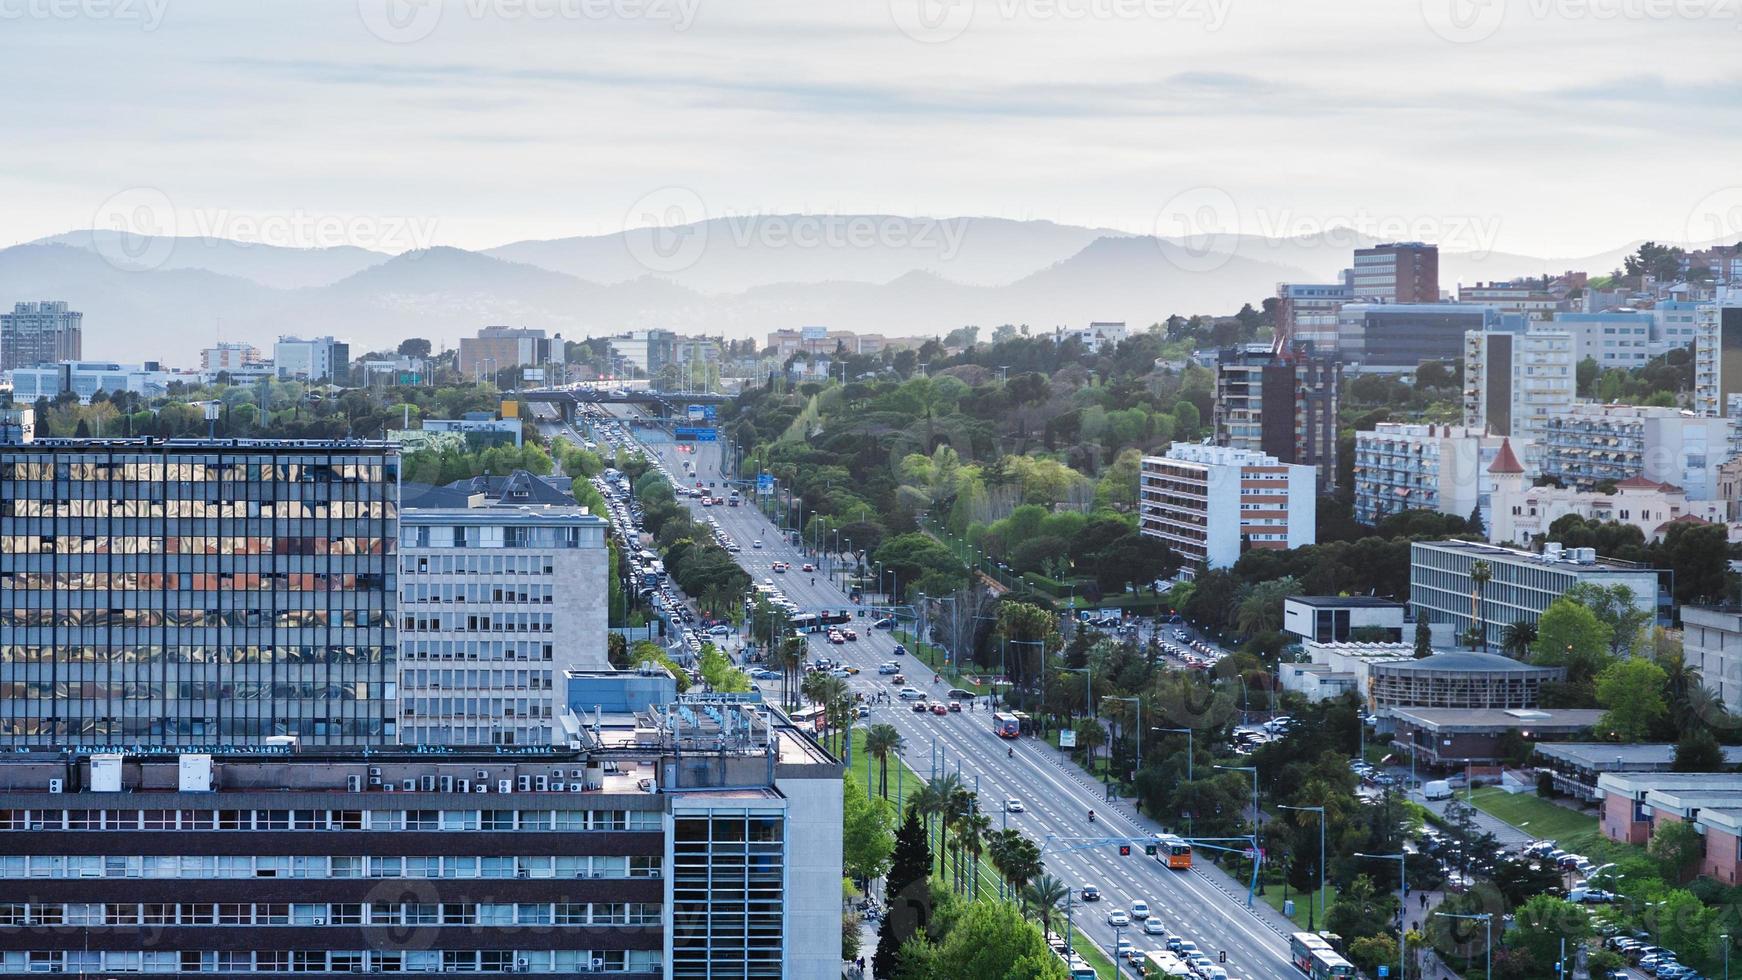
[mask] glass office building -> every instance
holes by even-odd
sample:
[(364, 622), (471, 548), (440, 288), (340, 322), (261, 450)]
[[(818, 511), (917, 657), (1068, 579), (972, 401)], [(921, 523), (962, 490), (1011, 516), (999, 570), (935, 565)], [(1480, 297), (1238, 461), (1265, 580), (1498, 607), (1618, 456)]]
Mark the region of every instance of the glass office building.
[(306, 744), (367, 744), (396, 740), (395, 584), (399, 481), (397, 449), (387, 444), (352, 441), (48, 440), (0, 448), (0, 746), (170, 745), (213, 746), (295, 735)]

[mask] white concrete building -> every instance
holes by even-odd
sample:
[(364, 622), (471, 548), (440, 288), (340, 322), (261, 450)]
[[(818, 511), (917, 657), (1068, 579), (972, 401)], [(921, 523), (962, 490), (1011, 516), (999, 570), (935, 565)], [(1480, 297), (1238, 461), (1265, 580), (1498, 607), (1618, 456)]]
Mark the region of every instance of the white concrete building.
[(1348, 641), (1353, 631), (1364, 629), (1380, 629), (1388, 631), (1390, 641), (1404, 640), (1403, 633), (1406, 607), (1402, 604), (1369, 596), (1290, 596), (1285, 599), (1283, 630), (1307, 640), (1328, 643)]
[(1734, 715), (1742, 715), (1742, 609), (1683, 605), (1680, 611), (1683, 624), (1684, 659), (1687, 667), (1698, 672), (1701, 682), (1716, 691), (1726, 708)]
[(1576, 400), (1577, 384), (1573, 337), (1565, 332), (1539, 328), (1520, 334), (1490, 331), (1472, 331), (1465, 333), (1464, 423), (1467, 428), (1515, 439), (1525, 463), (1534, 471), (1539, 465), (1548, 419), (1572, 406)]
[[(523, 420), (516, 418), (499, 419), (492, 417), (467, 418), (458, 419), (422, 419), (421, 428), (428, 432), (450, 432), (464, 434), (497, 434), (511, 439), (515, 447), (523, 444)], [(485, 416), (489, 413), (478, 413)]]
[(1650, 311), (1628, 310), (1611, 310), (1599, 312), (1562, 312), (1555, 315), (1552, 328), (1573, 336), (1575, 363), (1591, 358), (1603, 369), (1631, 369), (1641, 367), (1654, 356), (1653, 334), (1656, 328), (1656, 318)]
[[(1456, 636), (1461, 636), (1474, 625), (1473, 611), (1479, 608), (1489, 646), (1499, 646), (1505, 626), (1518, 621), (1535, 624), (1543, 611), (1573, 585), (1586, 582), (1603, 586), (1624, 585), (1632, 590), (1638, 607), (1656, 617), (1659, 580), (1656, 570), (1629, 562), (1597, 557), (1593, 552), (1550, 545), (1544, 554), (1467, 541), (1417, 542), (1411, 545), (1410, 601), (1417, 619), (1425, 617), (1432, 623), (1452, 623)], [(1486, 562), (1491, 576), (1479, 597), (1474, 590), (1470, 572), (1476, 561)]]
[(566, 701), (565, 671), (606, 668), (608, 569), (605, 521), (580, 507), (536, 506), (480, 506), (468, 508), (407, 509), (400, 514), (399, 736), (402, 743), (464, 745), (552, 745), (564, 741), (559, 720)]
[(303, 339), (291, 336), (281, 336), (275, 344), (273, 361), (277, 377), (283, 380), (299, 380), (343, 385), (347, 382), (350, 359), (349, 345), (330, 336)]
[(1283, 550), (1311, 544), (1316, 540), (1315, 466), (1282, 463), (1273, 456), (1244, 449), (1175, 442), (1166, 455), (1145, 457), (1141, 463), (1139, 512), (1141, 533), (1164, 541), (1185, 559), (1189, 567), (1200, 562), (1213, 569), (1232, 565), (1245, 548)]
[(1670, 482), (1684, 489), (1690, 500), (1713, 499), (1717, 494), (1719, 467), (1731, 458), (1737, 423), (1736, 419), (1701, 417), (1671, 407), (1579, 404), (1546, 419), (1541, 472), (1571, 486), (1589, 490), (1599, 483), (1642, 476), (1656, 483)]
[(1374, 665), (1404, 662), (1414, 658), (1414, 642), (1321, 642), (1309, 640), (1302, 645), (1309, 659), (1307, 663), (1286, 663), (1279, 665), (1279, 677), (1285, 689), (1296, 691), (1314, 701), (1337, 697), (1344, 693), (1355, 693), (1364, 701), (1368, 700), (1370, 688), (1370, 670)]
[(166, 395), (173, 375), (154, 363), (140, 365), (97, 361), (69, 361), (16, 369), (10, 373), (14, 402), (28, 405), (40, 398), (55, 399), (63, 391), (73, 391), (81, 404), (87, 404), (99, 390), (110, 395), (129, 391), (149, 398)]
[(1110, 351), (1127, 338), (1128, 334), (1126, 323), (1122, 321), (1116, 322), (1097, 322), (1075, 329), (1060, 327), (1055, 330), (1055, 343), (1061, 343), (1068, 339), (1077, 339), (1085, 351), (1092, 354)]
[(1523, 473), (1496, 472), (1491, 520), (1487, 524), (1490, 542), (1530, 545), (1536, 538), (1547, 535), (1554, 521), (1566, 515), (1576, 515), (1586, 520), (1627, 524), (1639, 529), (1648, 543), (1661, 540), (1671, 525), (1680, 522), (1727, 524), (1727, 503), (1723, 500), (1688, 500), (1685, 490), (1672, 484), (1656, 482), (1643, 477), (1633, 477), (1617, 482), (1615, 494), (1549, 486), (1529, 486)]
[(1375, 524), (1385, 516), (1407, 510), (1429, 510), (1465, 518), (1480, 508), (1485, 520), (1494, 483), (1487, 469), (1500, 453), (1506, 439), (1505, 435), (1485, 435), (1480, 428), (1436, 424), (1379, 423), (1374, 430), (1355, 432), (1355, 517), (1364, 523)]

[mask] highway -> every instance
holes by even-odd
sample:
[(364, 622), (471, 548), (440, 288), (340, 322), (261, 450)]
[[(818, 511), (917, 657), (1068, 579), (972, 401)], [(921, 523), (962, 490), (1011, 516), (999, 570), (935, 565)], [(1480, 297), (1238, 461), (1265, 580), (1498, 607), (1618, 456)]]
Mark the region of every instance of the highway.
[[(860, 725), (891, 722), (905, 737), (904, 759), (922, 777), (937, 769), (957, 772), (978, 793), (995, 826), (1014, 826), (1042, 845), (1046, 871), (1072, 888), (1074, 928), (1111, 952), (1116, 932), (1105, 920), (1112, 908), (1129, 909), (1132, 900), (1145, 900), (1170, 933), (1192, 941), (1214, 961), (1225, 950), (1230, 978), (1285, 977), (1295, 971), (1287, 956), (1286, 921), (1266, 906), (1255, 912), (1244, 907), (1245, 888), (1217, 870), (1170, 871), (1135, 845), (1130, 856), (1120, 857), (1115, 843), (1083, 845), (1090, 839), (1108, 837), (1144, 838), (1164, 828), (1137, 814), (1128, 802), (1107, 803), (1099, 784), (1043, 743), (1024, 738), (1009, 743), (993, 734), (985, 707), (940, 716), (913, 712), (906, 702), (874, 706)], [(826, 574), (800, 572), (803, 562), (821, 560), (796, 549), (754, 506), (702, 508), (696, 498), (679, 498), (700, 515), (712, 516), (742, 548), (739, 560), (757, 583), (770, 578), (803, 610), (855, 608)], [(909, 683), (946, 702), (947, 683), (933, 683), (930, 671), (913, 657), (894, 657), (895, 635), (871, 627), (872, 616), (852, 621), (861, 639), (835, 646), (821, 633), (809, 636), (810, 656), (843, 660), (861, 669), (848, 685), (867, 694), (897, 690), (876, 668), (883, 661), (901, 660)], [(681, 453), (661, 435), (644, 433), (638, 438), (674, 474), (683, 474), (682, 458), (694, 460), (699, 480), (721, 480), (719, 445), (696, 442), (694, 453)], [(1165, 937), (1142, 934), (1141, 926), (1118, 931), (1142, 950), (1160, 947)], [(1099, 886), (1104, 899), (1096, 905), (1076, 903), (1083, 885)], [(1020, 798), (1026, 812), (1003, 813), (1004, 799)], [(790, 562), (793, 570), (783, 574), (770, 571), (773, 561)], [(1099, 818), (1091, 826), (1085, 817), (1092, 808)]]

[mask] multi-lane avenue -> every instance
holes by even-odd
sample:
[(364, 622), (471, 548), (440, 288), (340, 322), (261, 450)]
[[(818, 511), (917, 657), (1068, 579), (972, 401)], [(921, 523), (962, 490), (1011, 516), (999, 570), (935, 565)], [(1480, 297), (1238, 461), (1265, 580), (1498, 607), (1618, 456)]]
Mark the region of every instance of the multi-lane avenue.
[[(948, 702), (948, 686), (913, 656), (897, 657), (893, 650), (901, 638), (873, 627), (870, 613), (852, 622), (858, 641), (832, 645), (823, 633), (809, 635), (810, 658), (827, 657), (860, 668), (847, 682), (857, 691), (888, 693), (891, 703), (876, 705), (860, 725), (888, 721), (905, 738), (904, 760), (921, 776), (948, 769), (975, 790), (997, 826), (1012, 826), (1042, 844), (1046, 870), (1072, 888), (1074, 928), (1111, 952), (1118, 937), (1131, 940), (1140, 950), (1160, 947), (1164, 937), (1144, 934), (1140, 922), (1116, 931), (1106, 920), (1112, 909), (1129, 909), (1133, 900), (1145, 901), (1171, 934), (1193, 941), (1214, 960), (1224, 951), (1230, 977), (1283, 977), (1294, 971), (1287, 954), (1287, 921), (1266, 906), (1247, 910), (1244, 887), (1213, 868), (1171, 872), (1137, 846), (1122, 858), (1115, 843), (1093, 843), (1118, 838), (1138, 840), (1165, 829), (1136, 813), (1128, 802), (1107, 802), (1100, 785), (1046, 744), (1026, 738), (1008, 742), (995, 736), (985, 704), (942, 715), (914, 712), (908, 703), (893, 699), (897, 688), (876, 669), (883, 661), (900, 660), (910, 685), (923, 689), (931, 699)], [(857, 609), (829, 574), (800, 572), (804, 563), (822, 560), (793, 546), (754, 506), (702, 508), (696, 498), (679, 498), (699, 514), (717, 519), (722, 531), (742, 547), (737, 557), (756, 583), (770, 578), (803, 611)], [(717, 444), (695, 443), (685, 452), (655, 432), (637, 432), (637, 439), (674, 474), (683, 474), (682, 459), (693, 461), (698, 480), (719, 482), (721, 454)], [(1096, 885), (1104, 896), (1098, 904), (1078, 904), (1081, 888)], [(1005, 812), (1006, 799), (1020, 799), (1023, 812)], [(771, 571), (777, 561), (791, 564), (785, 573)], [(856, 769), (867, 760), (851, 760)]]

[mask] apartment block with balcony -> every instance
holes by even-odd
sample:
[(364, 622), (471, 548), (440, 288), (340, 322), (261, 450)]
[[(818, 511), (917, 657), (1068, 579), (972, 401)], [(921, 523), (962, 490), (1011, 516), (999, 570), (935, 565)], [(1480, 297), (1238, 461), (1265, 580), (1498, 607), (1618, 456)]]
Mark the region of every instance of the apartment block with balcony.
[(1385, 303), (1436, 303), (1440, 301), (1437, 245), (1413, 242), (1379, 244), (1354, 251), (1351, 284), (1352, 293), (1358, 300)]
[(1280, 283), (1277, 288), (1278, 307), (1276, 311), (1277, 335), (1285, 342), (1295, 344), (1310, 343), (1319, 352), (1335, 354), (1337, 347), (1338, 314), (1342, 306), (1353, 298), (1352, 288), (1347, 279), (1341, 283)]
[(1605, 481), (1619, 482), (1634, 476), (1682, 487), (1689, 500), (1715, 499), (1719, 484), (1718, 468), (1729, 459), (1737, 423), (1735, 419), (1697, 417), (1669, 407), (1580, 404), (1546, 420), (1542, 472), (1580, 489), (1590, 489)]
[(1695, 411), (1702, 416), (1742, 417), (1742, 287), (1720, 292), (1714, 303), (1700, 304), (1695, 313), (1694, 376)]
[(1380, 422), (1373, 431), (1358, 431), (1355, 435), (1355, 517), (1363, 523), (1374, 524), (1386, 516), (1408, 510), (1426, 510), (1464, 517), (1479, 509), (1486, 520), (1494, 487), (1488, 468), (1500, 454), (1507, 437), (1461, 426)]
[(1321, 490), (1329, 490), (1337, 472), (1337, 434), (1341, 365), (1333, 357), (1316, 356), (1310, 345), (1274, 352), (1266, 347), (1230, 348), (1219, 353), (1213, 417), (1217, 444), (1269, 454), (1285, 462), (1316, 466)]
[(1464, 336), (1464, 424), (1469, 429), (1512, 438), (1531, 471), (1539, 469), (1549, 419), (1567, 410), (1576, 400), (1576, 362), (1573, 336), (1558, 330), (1535, 328), (1523, 334), (1495, 331), (1469, 331)]
[(1143, 458), (1140, 473), (1140, 529), (1143, 534), (1163, 541), (1184, 558), (1188, 566), (1230, 567), (1246, 548), (1284, 550), (1315, 543), (1316, 537), (1316, 498), (1314, 466), (1284, 463), (1269, 455), (1245, 449), (1175, 442), (1166, 455)]

